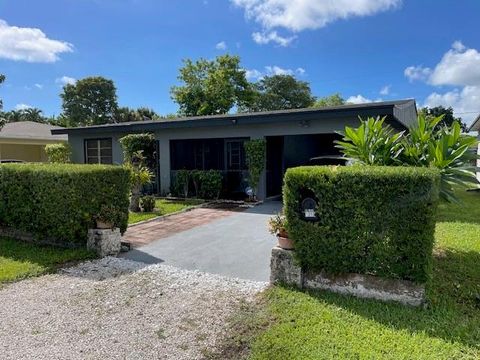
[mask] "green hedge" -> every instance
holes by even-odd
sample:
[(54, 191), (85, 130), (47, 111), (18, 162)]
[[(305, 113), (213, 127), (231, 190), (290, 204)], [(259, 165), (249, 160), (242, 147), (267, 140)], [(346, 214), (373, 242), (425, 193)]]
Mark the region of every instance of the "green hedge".
[[(295, 243), (295, 255), (300, 265), (308, 270), (323, 270), (334, 273), (350, 272), (425, 282), (429, 276), (434, 238), (435, 214), (438, 197), (439, 174), (437, 170), (426, 168), (357, 166), (343, 167), (312, 166), (289, 169), (285, 175), (284, 186), (284, 202), (288, 233)], [(304, 220), (301, 215), (301, 201), (303, 197), (314, 197), (318, 204), (316, 209), (317, 221), (311, 222)]]
[(2, 164), (0, 168), (0, 226), (28, 232), (34, 236), (34, 240), (40, 242), (46, 242), (68, 247), (86, 245), (87, 229), (94, 226), (94, 216), (99, 212), (102, 205), (113, 206), (119, 210), (115, 224), (123, 232), (127, 229), (130, 185), (130, 172), (123, 167), (102, 165), (46, 164)]

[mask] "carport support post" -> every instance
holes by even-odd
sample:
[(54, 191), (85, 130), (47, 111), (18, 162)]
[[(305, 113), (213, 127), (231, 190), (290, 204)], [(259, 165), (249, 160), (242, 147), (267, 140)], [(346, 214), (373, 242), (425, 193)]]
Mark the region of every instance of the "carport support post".
[(170, 162), (170, 139), (162, 136), (158, 136), (157, 133), (157, 138), (159, 142), (159, 153), (158, 157), (159, 161), (160, 185), (160, 193), (163, 195), (169, 194), (170, 190), (171, 175)]
[[(266, 155), (265, 158), (263, 169), (258, 186), (257, 191), (257, 198), (260, 200), (265, 200), (266, 196)], [(257, 139), (266, 140), (264, 135), (253, 135), (249, 138), (252, 140)]]

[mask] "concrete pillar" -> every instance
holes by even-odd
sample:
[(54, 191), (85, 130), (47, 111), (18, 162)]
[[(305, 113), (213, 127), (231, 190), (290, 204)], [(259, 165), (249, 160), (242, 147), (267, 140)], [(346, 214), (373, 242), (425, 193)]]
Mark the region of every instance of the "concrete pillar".
[(170, 140), (165, 137), (160, 136), (156, 138), (159, 140), (159, 161), (160, 183), (160, 193), (163, 195), (170, 193), (170, 179), (171, 181), (170, 174), (171, 171), (170, 166)]

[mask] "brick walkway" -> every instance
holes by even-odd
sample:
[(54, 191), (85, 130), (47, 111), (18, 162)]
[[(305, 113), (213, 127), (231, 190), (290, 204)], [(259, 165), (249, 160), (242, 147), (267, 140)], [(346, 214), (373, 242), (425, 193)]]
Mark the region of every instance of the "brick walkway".
[(121, 240), (129, 243), (134, 247), (138, 247), (169, 236), (179, 232), (185, 231), (197, 226), (209, 223), (215, 220), (229, 216), (241, 210), (237, 208), (233, 209), (205, 208), (198, 208), (178, 214), (136, 225), (130, 225)]

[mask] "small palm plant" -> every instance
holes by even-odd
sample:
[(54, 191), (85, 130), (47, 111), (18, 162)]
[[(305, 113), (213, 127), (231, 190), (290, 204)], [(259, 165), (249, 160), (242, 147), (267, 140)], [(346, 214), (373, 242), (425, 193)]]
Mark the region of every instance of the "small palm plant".
[(454, 185), (466, 187), (479, 185), (475, 174), (474, 159), (479, 158), (473, 150), (477, 142), (475, 138), (461, 133), (461, 125), (457, 121), (450, 126), (446, 126), (436, 129), (436, 125), (443, 119), (443, 115), (438, 117), (430, 117), (420, 114), (416, 125), (409, 128), (408, 133), (402, 132), (396, 132), (390, 127), (384, 124), (385, 118), (370, 118), (366, 120), (361, 119), (361, 125), (356, 129), (346, 127), (345, 132), (339, 132), (343, 137), (341, 141), (337, 141), (337, 146), (347, 158), (365, 165), (376, 165), (436, 167), (440, 170), (441, 177), (440, 190), (440, 197), (449, 202), (457, 202), (453, 189)]
[(369, 118), (364, 122), (360, 117), (361, 125), (357, 128), (346, 127), (344, 132), (338, 133), (343, 136), (343, 141), (337, 141), (337, 147), (340, 148), (346, 157), (366, 165), (393, 165), (398, 163), (398, 158), (403, 149), (401, 143), (403, 132), (398, 133), (388, 125), (384, 125), (385, 117), (382, 118), (378, 117), (376, 118)]

